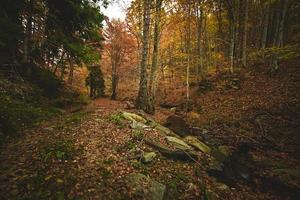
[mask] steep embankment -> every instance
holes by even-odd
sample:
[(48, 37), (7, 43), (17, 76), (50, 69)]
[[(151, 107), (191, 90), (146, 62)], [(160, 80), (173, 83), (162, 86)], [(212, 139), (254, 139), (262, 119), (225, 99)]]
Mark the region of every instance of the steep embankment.
[[(242, 140), (246, 141), (253, 140), (259, 142), (263, 140), (270, 145), (278, 145), (285, 149), (295, 153), (294, 156), (299, 157), (298, 148), (300, 140), (298, 132), (299, 132), (300, 115), (300, 100), (299, 96), (300, 86), (300, 76), (299, 61), (283, 63), (277, 74), (271, 74), (268, 69), (263, 66), (252, 67), (251, 70), (244, 70), (234, 75), (222, 74), (217, 76), (209, 77), (206, 82), (201, 83), (200, 90), (198, 86), (192, 86), (192, 111), (187, 114), (187, 118), (191, 125), (197, 127), (205, 128), (209, 130), (211, 135), (216, 138), (223, 138), (222, 143), (231, 143), (234, 141), (238, 144)], [(159, 100), (163, 106), (176, 107), (177, 112), (183, 116), (186, 116), (182, 111), (185, 105), (183, 92), (185, 91), (180, 89), (169, 91), (168, 98)], [(161, 112), (157, 114), (161, 120), (165, 120), (167, 116), (171, 113), (169, 109), (161, 109)], [(159, 115), (162, 113), (167, 113), (164, 115)]]
[(25, 66), (5, 66), (0, 72), (0, 140), (3, 141), (6, 137), (15, 135), (25, 128), (33, 125), (42, 121), (56, 116), (64, 112), (72, 107), (77, 107), (88, 101), (85, 98), (73, 89), (69, 88), (65, 85), (50, 71), (33, 66), (28, 71), (24, 71)]

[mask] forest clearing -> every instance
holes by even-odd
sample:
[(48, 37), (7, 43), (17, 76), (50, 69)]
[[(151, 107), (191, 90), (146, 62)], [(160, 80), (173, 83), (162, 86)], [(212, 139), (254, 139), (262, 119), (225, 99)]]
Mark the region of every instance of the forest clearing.
[(204, 200), (227, 199), (300, 200), (300, 28), (298, 20), (300, 16), (300, 2), (296, 0), (133, 0), (116, 1), (95, 0), (2, 0), (0, 6), (0, 80), (0, 200), (21, 199), (78, 199), (143, 199), (150, 200), (199, 199)]

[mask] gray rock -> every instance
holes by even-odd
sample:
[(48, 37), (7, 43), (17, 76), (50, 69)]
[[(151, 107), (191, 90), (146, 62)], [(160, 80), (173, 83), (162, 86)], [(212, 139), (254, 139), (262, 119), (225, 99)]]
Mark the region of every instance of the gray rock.
[(132, 173), (126, 176), (127, 183), (127, 185), (133, 192), (133, 196), (137, 198), (141, 198), (147, 200), (161, 200), (163, 199), (166, 188), (166, 186), (156, 181), (155, 181), (148, 177), (142, 174), (138, 173)]
[(142, 117), (141, 116), (136, 114), (123, 111), (122, 114), (123, 117), (128, 120), (133, 121), (139, 122), (143, 124), (146, 124), (147, 122), (147, 120)]
[(164, 125), (171, 130), (176, 134), (183, 137), (184, 136), (189, 135), (190, 133), (189, 127), (185, 120), (181, 117), (175, 114), (170, 116), (166, 119), (166, 123)]
[(144, 130), (150, 128), (150, 127), (140, 122), (134, 121), (133, 119), (131, 126), (132, 129), (140, 130)]
[(192, 150), (192, 147), (190, 146), (182, 140), (178, 138), (169, 136), (166, 137), (168, 143), (173, 145), (175, 147), (182, 150)]
[(188, 136), (184, 138), (184, 141), (195, 148), (196, 149), (208, 154), (211, 152), (211, 148), (199, 140), (195, 137), (191, 136)]

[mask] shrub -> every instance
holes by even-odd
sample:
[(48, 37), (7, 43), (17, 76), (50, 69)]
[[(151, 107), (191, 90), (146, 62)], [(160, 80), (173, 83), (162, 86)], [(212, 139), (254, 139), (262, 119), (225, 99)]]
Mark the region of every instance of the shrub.
[(54, 143), (46, 146), (41, 156), (41, 157), (44, 162), (46, 162), (50, 159), (65, 160), (70, 159), (73, 155), (75, 151), (75, 149), (72, 142), (69, 140), (59, 140)]

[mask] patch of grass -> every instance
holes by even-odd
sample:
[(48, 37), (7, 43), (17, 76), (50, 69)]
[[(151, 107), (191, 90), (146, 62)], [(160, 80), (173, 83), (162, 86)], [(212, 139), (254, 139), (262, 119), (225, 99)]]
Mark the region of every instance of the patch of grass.
[(86, 112), (80, 112), (82, 111), (73, 113), (66, 118), (65, 122), (68, 123), (77, 123), (81, 122), (82, 119), (86, 116)]
[(125, 143), (125, 145), (124, 145), (126, 148), (132, 150), (130, 149), (135, 149), (137, 146), (133, 141), (129, 140), (128, 139)]
[(78, 100), (81, 104), (86, 105), (89, 103), (90, 99), (90, 97), (85, 94), (80, 94), (78, 98)]
[(71, 158), (72, 158), (75, 153), (75, 149), (72, 142), (69, 140), (59, 140), (55, 142), (55, 143), (47, 145), (44, 149), (43, 153), (42, 153), (41, 157), (44, 162), (46, 162), (52, 159), (63, 160), (67, 160)]
[(111, 121), (115, 124), (120, 128), (124, 128), (125, 127), (124, 122), (124, 117), (120, 114), (115, 114), (110, 116), (110, 121)]
[(144, 134), (142, 130), (139, 130), (135, 129), (132, 134), (132, 140), (135, 141), (139, 141), (143, 139), (144, 138)]

